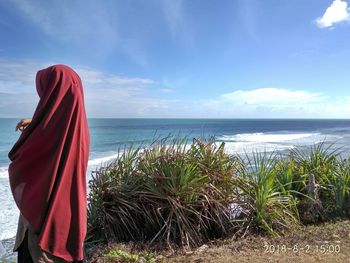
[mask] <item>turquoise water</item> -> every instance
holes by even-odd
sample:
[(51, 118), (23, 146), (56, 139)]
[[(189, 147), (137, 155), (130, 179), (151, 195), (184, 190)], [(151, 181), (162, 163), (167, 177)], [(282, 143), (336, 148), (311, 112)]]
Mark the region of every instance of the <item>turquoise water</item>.
[[(245, 120), (223, 119), (88, 119), (91, 139), (90, 160), (95, 160), (96, 158), (107, 157), (116, 152), (118, 148), (122, 148), (126, 144), (133, 143), (137, 145), (141, 144), (146, 145), (150, 144), (155, 138), (170, 135), (168, 134), (186, 136), (190, 139), (194, 137), (204, 137), (215, 136), (218, 140), (229, 141), (238, 143), (243, 142), (247, 142), (256, 139), (256, 143), (264, 144), (273, 143), (278, 150), (279, 144), (284, 144), (291, 138), (297, 138), (302, 139), (306, 143), (320, 139), (319, 137), (336, 136), (345, 137), (350, 131), (350, 120)], [(0, 169), (8, 165), (8, 161), (7, 154), (18, 137), (20, 132), (15, 132), (15, 126), (18, 121), (17, 119), (0, 119)], [(289, 138), (288, 134), (300, 134), (300, 136), (295, 135)]]
[(185, 137), (189, 140), (195, 137), (200, 137), (204, 138), (213, 137), (218, 141), (226, 141), (226, 148), (228, 153), (240, 153), (254, 151), (284, 150), (296, 146), (308, 145), (325, 140), (344, 145), (348, 141), (348, 134), (350, 134), (350, 120), (268, 120), (234, 119), (89, 119), (89, 125), (91, 137), (90, 164), (97, 164), (100, 159), (105, 160), (114, 156), (118, 148), (122, 148), (127, 144), (142, 145), (146, 146), (153, 142), (155, 138), (164, 137), (170, 134)]

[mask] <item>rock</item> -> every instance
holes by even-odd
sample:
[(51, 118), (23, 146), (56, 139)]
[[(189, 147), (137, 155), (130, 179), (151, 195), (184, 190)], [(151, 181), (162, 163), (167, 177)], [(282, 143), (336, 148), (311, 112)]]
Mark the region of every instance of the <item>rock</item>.
[(209, 248), (208, 245), (203, 245), (197, 249), (196, 252), (197, 254), (201, 254), (207, 250)]

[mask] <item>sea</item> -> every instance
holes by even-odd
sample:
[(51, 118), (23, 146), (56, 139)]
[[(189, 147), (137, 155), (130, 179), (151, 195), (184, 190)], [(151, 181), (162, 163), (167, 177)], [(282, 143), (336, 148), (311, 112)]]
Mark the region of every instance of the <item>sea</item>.
[[(295, 148), (309, 148), (318, 143), (324, 143), (341, 150), (343, 154), (348, 155), (350, 151), (350, 120), (328, 119), (134, 119), (90, 118), (88, 122), (91, 142), (87, 175), (87, 180), (91, 180), (91, 172), (103, 165), (116, 159), (121, 151), (127, 147), (148, 147), (156, 140), (168, 137), (177, 138), (184, 138), (190, 143), (194, 138), (213, 139), (217, 143), (225, 142), (225, 151), (229, 154), (237, 154), (244, 155), (256, 152), (286, 151)], [(14, 130), (19, 119), (5, 118), (0, 119), (0, 259), (10, 262), (16, 257), (12, 250), (17, 227), (19, 212), (13, 199), (9, 185), (8, 170), (9, 161), (8, 153), (19, 136), (20, 132)]]

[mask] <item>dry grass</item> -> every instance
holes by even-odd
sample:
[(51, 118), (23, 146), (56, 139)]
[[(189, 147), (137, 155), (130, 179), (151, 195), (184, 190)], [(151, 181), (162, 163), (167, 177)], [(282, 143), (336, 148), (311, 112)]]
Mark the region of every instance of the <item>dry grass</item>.
[[(269, 235), (263, 234), (248, 235), (244, 238), (235, 238), (216, 240), (193, 250), (179, 249), (173, 252), (166, 249), (154, 250), (150, 253), (151, 250), (144, 244), (142, 249), (140, 246), (133, 243), (124, 244), (116, 243), (105, 246), (96, 247), (89, 251), (89, 262), (95, 263), (96, 262), (104, 263), (117, 262), (201, 262), (250, 262), (294, 262), (350, 262), (350, 220), (343, 220), (341, 221), (331, 222), (315, 225), (304, 226), (299, 230), (291, 232), (279, 237), (273, 237)], [(108, 258), (106, 255), (112, 250), (125, 251), (135, 255), (139, 255), (138, 260), (134, 261), (126, 261)], [(276, 250), (279, 246), (280, 251), (271, 252), (266, 252), (267, 245)], [(288, 248), (298, 247), (298, 252), (291, 250), (283, 250), (284, 246)], [(331, 252), (332, 248), (340, 248), (340, 252)], [(141, 255), (149, 255), (146, 258)]]

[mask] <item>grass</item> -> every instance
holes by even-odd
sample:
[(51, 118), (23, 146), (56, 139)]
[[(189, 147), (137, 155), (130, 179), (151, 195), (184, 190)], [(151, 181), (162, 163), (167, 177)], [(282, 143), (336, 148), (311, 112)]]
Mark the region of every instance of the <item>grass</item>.
[(156, 262), (156, 258), (154, 257), (153, 253), (145, 252), (138, 254), (131, 253), (131, 252), (120, 249), (112, 249), (103, 255), (108, 261), (115, 262), (128, 262), (126, 263), (138, 262), (142, 261), (146, 263), (152, 263)]
[[(97, 243), (109, 244), (113, 242), (133, 242), (137, 244), (146, 244), (150, 247), (164, 247), (164, 243), (170, 250), (181, 247), (193, 249), (218, 238), (241, 237), (263, 234), (276, 237), (302, 229), (304, 225), (325, 222), (341, 218), (350, 218), (350, 159), (342, 159), (339, 151), (335, 151), (324, 143), (317, 144), (306, 150), (294, 149), (283, 155), (276, 153), (255, 153), (243, 156), (225, 154), (225, 143), (216, 144), (213, 140), (201, 140), (195, 139), (188, 145), (183, 139), (168, 139), (155, 141), (149, 148), (131, 147), (125, 148), (117, 160), (95, 171), (91, 180), (88, 211), (88, 232), (86, 243), (88, 247)], [(129, 257), (117, 250), (108, 256), (115, 257)]]

